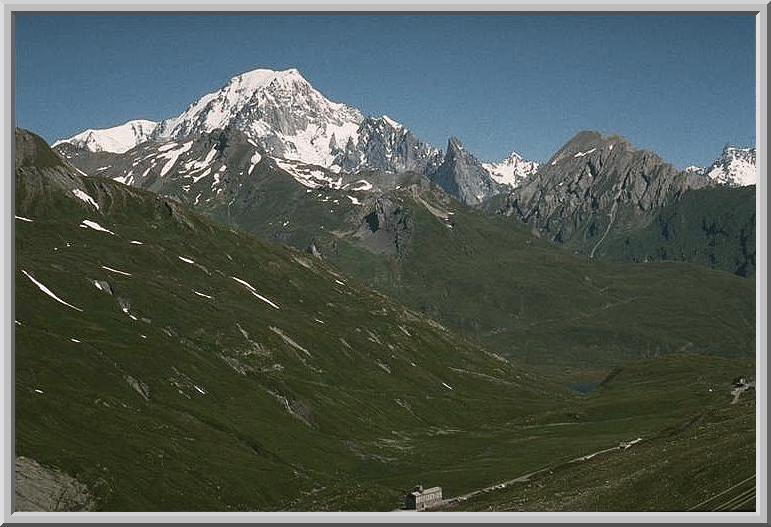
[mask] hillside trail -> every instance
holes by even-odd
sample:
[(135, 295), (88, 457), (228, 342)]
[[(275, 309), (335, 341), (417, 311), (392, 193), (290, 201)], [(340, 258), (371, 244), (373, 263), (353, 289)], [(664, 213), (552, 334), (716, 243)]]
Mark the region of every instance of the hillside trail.
[(511, 479), (481, 488), (455, 497), (445, 499), (437, 506), (443, 506), (461, 502), (481, 494), (497, 490), (503, 489), (515, 483), (528, 483), (531, 477), (546, 472), (550, 472), (556, 469), (572, 464), (584, 462), (593, 458), (596, 456), (615, 451), (623, 451), (643, 441), (643, 438), (639, 437), (630, 441), (622, 441), (616, 446), (596, 451), (556, 465), (550, 465), (534, 471), (529, 472)]

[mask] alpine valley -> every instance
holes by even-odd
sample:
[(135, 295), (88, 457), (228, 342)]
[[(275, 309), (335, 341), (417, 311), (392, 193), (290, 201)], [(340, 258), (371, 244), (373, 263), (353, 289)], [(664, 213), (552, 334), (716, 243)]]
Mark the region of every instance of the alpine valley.
[(22, 510), (181, 511), (389, 511), (401, 508), (405, 492), (417, 484), (442, 486), (441, 510), (604, 511), (754, 510), (755, 434), (755, 150), (728, 145), (710, 167), (680, 169), (618, 136), (580, 130), (547, 161), (530, 161), (515, 151), (501, 161), (480, 160), (453, 136), (442, 149), (415, 136), (404, 124), (327, 99), (296, 70), (256, 70), (239, 75), (173, 117), (157, 122), (139, 119), (113, 128), (88, 130), (49, 146), (33, 132), (16, 129), (16, 507)]

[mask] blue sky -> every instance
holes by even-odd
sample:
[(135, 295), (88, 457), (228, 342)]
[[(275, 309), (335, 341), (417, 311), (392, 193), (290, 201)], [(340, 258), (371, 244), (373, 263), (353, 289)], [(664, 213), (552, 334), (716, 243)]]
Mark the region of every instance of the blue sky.
[(499, 159), (514, 149), (532, 159), (545, 160), (578, 130), (590, 129), (626, 136), (635, 146), (653, 149), (675, 165), (709, 164), (726, 144), (755, 145), (755, 34), (753, 15), (628, 16), (522, 15), (367, 16), (161, 15), (150, 16), (24, 15), (16, 18), (16, 123), (52, 141), (85, 129), (113, 126), (137, 117), (158, 120), (178, 114), (201, 95), (216, 90), (235, 74), (261, 67), (280, 69), (295, 67), (320, 91), (331, 99), (359, 107), (366, 114), (387, 114), (408, 126), (420, 137), (444, 149), (449, 136), (456, 135), (483, 160)]

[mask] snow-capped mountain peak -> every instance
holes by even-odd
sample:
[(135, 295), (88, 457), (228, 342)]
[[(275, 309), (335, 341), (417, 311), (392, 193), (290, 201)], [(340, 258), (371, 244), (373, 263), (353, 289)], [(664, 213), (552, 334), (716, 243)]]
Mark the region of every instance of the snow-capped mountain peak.
[(497, 183), (509, 186), (513, 188), (517, 188), (523, 180), (538, 170), (539, 166), (538, 162), (525, 160), (518, 152), (512, 152), (508, 157), (496, 163), (483, 163), (482, 165)]
[(258, 69), (235, 76), (219, 90), (203, 96), (179, 116), (163, 121), (158, 127), (155, 137), (161, 139), (180, 139), (187, 136), (232, 127), (244, 132), (248, 138), (263, 147), (268, 153), (277, 157), (301, 161), (328, 167), (333, 164), (332, 148), (334, 144), (346, 144), (349, 139), (354, 138), (363, 117), (358, 110), (341, 103), (332, 102), (312, 87), (297, 69), (278, 71)]
[(758, 178), (756, 163), (756, 152), (755, 148), (742, 148), (730, 146), (726, 146), (721, 155), (710, 167), (705, 170), (706, 176), (721, 184), (732, 186), (743, 186), (756, 185)]
[(100, 138), (112, 130), (89, 130), (68, 141), (76, 146), (122, 153), (146, 139), (160, 144), (172, 141), (185, 141), (216, 130), (233, 129), (244, 133), (248, 141), (270, 157), (326, 168), (336, 172), (355, 172), (372, 169), (395, 173), (410, 171), (421, 172), (439, 162), (439, 150), (415, 137), (405, 126), (386, 115), (366, 118), (357, 108), (329, 100), (309, 83), (296, 68), (284, 70), (257, 69), (234, 76), (220, 88), (199, 98), (180, 114), (153, 125), (153, 130), (131, 140), (129, 144), (116, 146)]
[(148, 139), (154, 131), (158, 123), (142, 119), (129, 121), (121, 125), (105, 129), (88, 129), (69, 138), (56, 141), (52, 146), (56, 146), (63, 143), (69, 143), (80, 148), (86, 149), (92, 152), (103, 152), (124, 153)]

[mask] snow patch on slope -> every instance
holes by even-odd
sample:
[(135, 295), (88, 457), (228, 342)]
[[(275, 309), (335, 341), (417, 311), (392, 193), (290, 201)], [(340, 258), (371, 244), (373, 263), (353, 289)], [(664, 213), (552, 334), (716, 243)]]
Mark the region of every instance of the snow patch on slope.
[(262, 157), (259, 152), (255, 152), (250, 159), (250, 164), (249, 168), (247, 172), (247, 175), (251, 175), (252, 172), (255, 167), (260, 161)]
[(72, 192), (76, 197), (88, 204), (92, 205), (95, 209), (99, 210), (99, 205), (90, 195), (83, 191), (79, 189), (73, 189)]
[(573, 156), (574, 158), (583, 157), (592, 153), (596, 151), (596, 147), (586, 151), (582, 152), (578, 152)]
[(342, 187), (342, 177), (334, 178), (328, 176), (326, 172), (318, 167), (283, 159), (274, 159), (275, 163), (283, 170), (291, 175), (296, 181), (304, 186), (312, 189), (321, 187), (339, 189)]
[(182, 154), (186, 152), (192, 147), (193, 141), (189, 141), (178, 148), (177, 149), (162, 153), (156, 157), (159, 159), (166, 159), (168, 160), (162, 168), (160, 174), (161, 178), (162, 177), (171, 170), (176, 163), (178, 159)]
[(39, 289), (47, 295), (62, 304), (75, 310), (83, 312), (83, 310), (63, 300), (54, 293), (47, 287), (36, 279), (26, 271), (22, 269), (21, 272)]
[(270, 300), (263, 296), (259, 294), (253, 286), (247, 282), (241, 279), (234, 276), (231, 276), (232, 279), (245, 286), (250, 293), (272, 307), (278, 310), (281, 308)]
[(115, 236), (115, 233), (103, 227), (96, 222), (91, 220), (84, 219), (78, 227), (85, 228), (89, 228), (97, 231), (104, 232), (108, 233)]
[(112, 272), (126, 276), (132, 276), (131, 273), (130, 273), (116, 269), (106, 266), (102, 265), (101, 268)]

